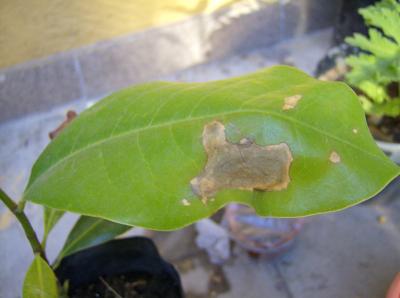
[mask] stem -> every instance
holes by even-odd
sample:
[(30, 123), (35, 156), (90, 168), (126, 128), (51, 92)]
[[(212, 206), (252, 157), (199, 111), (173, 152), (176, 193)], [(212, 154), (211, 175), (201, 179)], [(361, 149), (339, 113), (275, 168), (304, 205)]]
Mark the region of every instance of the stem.
[(114, 289), (100, 276), (99, 278), (101, 282), (105, 285), (107, 289), (115, 295), (115, 297), (120, 298), (122, 298), (122, 296), (118, 294), (118, 292)]
[(35, 232), (32, 227), (30, 222), (23, 210), (25, 205), (24, 200), (17, 205), (0, 187), (0, 199), (6, 206), (15, 216), (20, 223), (31, 246), (34, 254), (40, 254), (43, 259), (48, 263), (48, 261), (42, 246), (41, 245)]
[(43, 249), (45, 249), (47, 245), (47, 243), (48, 233), (45, 233), (41, 242), (41, 245)]

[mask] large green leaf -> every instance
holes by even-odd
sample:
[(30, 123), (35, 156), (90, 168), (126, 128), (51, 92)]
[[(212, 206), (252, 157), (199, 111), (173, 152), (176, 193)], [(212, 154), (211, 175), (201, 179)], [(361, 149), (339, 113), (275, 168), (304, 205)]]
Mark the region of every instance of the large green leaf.
[(54, 273), (47, 263), (39, 256), (41, 255), (36, 255), (31, 265), (26, 274), (23, 286), (23, 298), (54, 298), (58, 297), (57, 281)]
[(58, 262), (64, 257), (68, 255), (83, 249), (106, 242), (107, 241), (113, 239), (117, 236), (122, 234), (132, 228), (131, 226), (124, 225), (112, 222), (99, 218), (90, 217), (86, 216), (81, 216), (75, 224), (70, 232), (64, 245), (57, 259)]
[[(399, 170), (379, 149), (372, 138), (366, 125), (364, 113), (357, 97), (349, 87), (342, 83), (319, 81), (292, 67), (278, 66), (241, 77), (206, 83), (178, 83), (158, 82), (144, 84), (118, 92), (101, 101), (80, 115), (48, 146), (34, 165), (28, 186), (24, 194), (25, 199), (52, 207), (132, 225), (164, 230), (178, 228), (210, 215), (229, 202), (241, 202), (253, 206), (260, 215), (282, 217), (304, 216), (338, 210), (354, 205), (374, 195), (399, 174)], [(214, 199), (205, 204), (192, 191), (190, 181), (201, 173), (208, 159), (202, 143), (202, 133), (205, 125), (215, 120), (221, 121), (226, 128), (227, 137), (230, 142), (237, 142), (244, 137), (249, 137), (258, 145), (286, 143), (292, 152), (293, 161), (290, 167), (290, 182), (286, 190), (268, 192), (227, 189), (219, 191)], [(293, 109), (282, 109), (286, 99), (294, 97), (302, 97)]]
[(45, 248), (47, 240), (49, 234), (56, 224), (61, 218), (64, 214), (66, 212), (51, 208), (45, 206), (43, 209), (43, 219), (44, 231), (43, 235), (42, 244)]

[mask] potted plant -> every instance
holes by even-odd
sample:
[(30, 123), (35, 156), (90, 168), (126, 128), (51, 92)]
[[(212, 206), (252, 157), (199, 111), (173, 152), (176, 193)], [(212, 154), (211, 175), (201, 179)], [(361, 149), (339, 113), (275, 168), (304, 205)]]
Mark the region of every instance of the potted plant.
[[(359, 13), (363, 18), (368, 32), (367, 36), (356, 32), (352, 37), (348, 37), (344, 40), (350, 48), (347, 52), (353, 52), (345, 60), (347, 67), (337, 67), (333, 79), (344, 79), (358, 94), (364, 110), (367, 115), (368, 124), (372, 133), (381, 149), (388, 153), (395, 162), (400, 163), (400, 38), (400, 3), (395, 0), (383, 0), (367, 7), (359, 9)], [(338, 59), (336, 63), (341, 64)], [(329, 75), (328, 71), (325, 76)]]
[(368, 36), (355, 33), (353, 37), (346, 38), (346, 42), (350, 45), (359, 49), (360, 53), (349, 56), (346, 60), (351, 69), (346, 75), (346, 81), (357, 90), (364, 109), (368, 117), (368, 122), (372, 133), (377, 140), (379, 146), (385, 151), (389, 153), (396, 162), (400, 163), (400, 48), (400, 3), (395, 0), (384, 0), (375, 4), (359, 10), (369, 29)]
[(45, 253), (45, 239), (40, 243), (21, 207), (12, 202), (4, 192), (0, 190), (0, 198), (18, 218), (32, 247), (35, 257), (26, 275), (23, 287), (23, 297), (56, 297), (60, 296), (77, 297), (106, 297), (110, 296), (137, 297), (183, 297), (179, 276), (174, 267), (162, 259), (152, 241), (144, 237), (132, 237), (110, 241), (104, 244), (96, 245), (122, 234), (132, 227), (127, 226), (92, 217), (82, 216), (72, 229), (56, 261), (50, 266)]
[[(43, 205), (46, 211), (45, 222), (46, 236), (64, 211), (79, 213), (82, 217), (71, 232), (59, 258), (61, 266), (71, 250), (75, 252), (93, 243), (111, 239), (131, 226), (160, 230), (178, 229), (211, 215), (229, 202), (236, 202), (252, 206), (259, 215), (275, 217), (299, 217), (341, 210), (366, 200), (380, 191), (393, 179), (399, 175), (399, 168), (382, 153), (370, 135), (359, 100), (352, 90), (343, 83), (319, 81), (292, 67), (277, 66), (241, 77), (206, 83), (179, 83), (157, 82), (140, 85), (118, 92), (99, 102), (78, 116), (49, 144), (33, 166), (30, 179), (20, 202), (16, 205), (4, 192), (0, 193), (1, 200), (13, 211), (24, 228), (36, 257), (27, 273), (24, 286), (24, 297), (57, 297), (57, 283), (53, 267), (47, 262), (43, 243), (39, 242), (23, 211), (27, 201)], [(81, 262), (88, 257), (84, 252)]]

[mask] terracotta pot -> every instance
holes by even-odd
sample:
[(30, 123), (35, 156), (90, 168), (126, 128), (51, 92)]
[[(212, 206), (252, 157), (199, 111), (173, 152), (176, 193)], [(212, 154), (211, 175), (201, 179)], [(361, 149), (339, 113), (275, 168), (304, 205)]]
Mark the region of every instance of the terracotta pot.
[(400, 273), (398, 273), (395, 277), (395, 278), (390, 286), (386, 295), (386, 298), (399, 298), (400, 296)]

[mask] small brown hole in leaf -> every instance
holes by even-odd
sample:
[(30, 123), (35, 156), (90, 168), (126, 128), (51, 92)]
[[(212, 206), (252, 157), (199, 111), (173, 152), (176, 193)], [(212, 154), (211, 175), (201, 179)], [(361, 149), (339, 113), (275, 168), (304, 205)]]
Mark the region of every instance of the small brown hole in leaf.
[(283, 110), (287, 110), (295, 108), (299, 101), (302, 97), (303, 96), (298, 94), (296, 95), (290, 96), (285, 98), (284, 100), (284, 104), (282, 108)]
[(263, 191), (278, 191), (287, 188), (290, 181), (289, 172), (289, 168), (292, 161), (292, 155), (287, 143), (282, 143), (274, 145), (260, 146), (248, 139), (243, 139), (237, 144), (227, 141), (225, 133), (225, 126), (217, 120), (205, 125), (203, 132), (203, 145), (208, 157), (206, 165), (203, 171), (190, 182), (193, 192), (202, 199), (202, 203), (207, 203), (207, 199), (213, 197), (219, 191), (225, 189), (237, 189), (253, 191), (255, 189)]
[(332, 151), (330, 155), (329, 160), (333, 163), (339, 163), (341, 162), (341, 158), (339, 154), (337, 152), (333, 151)]

